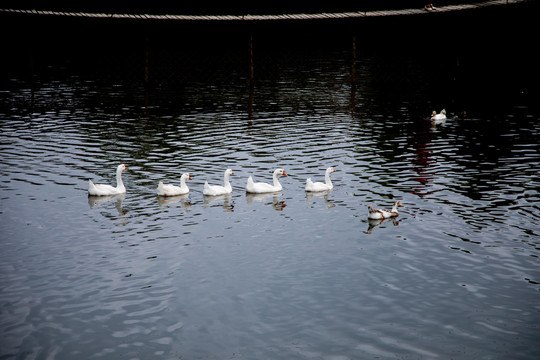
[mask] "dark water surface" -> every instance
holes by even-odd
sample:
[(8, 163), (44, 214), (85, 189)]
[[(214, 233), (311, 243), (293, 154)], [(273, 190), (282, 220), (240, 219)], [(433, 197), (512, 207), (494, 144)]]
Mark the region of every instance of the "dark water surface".
[[(461, 88), (444, 81), (455, 74), (455, 56), (433, 64), (417, 54), (359, 54), (356, 86), (351, 85), (350, 49), (319, 52), (297, 66), (293, 54), (276, 66), (280, 75), (258, 81), (251, 92), (245, 78), (227, 83), (191, 82), (180, 87), (154, 87), (145, 103), (145, 89), (78, 75), (30, 82), (15, 76), (4, 83), (0, 121), (0, 313), (0, 359), (536, 359), (540, 350), (540, 185), (539, 112), (519, 78), (503, 91), (492, 91), (475, 101), (476, 80), (490, 77), (470, 70)], [(122, 162), (130, 169), (123, 176), (128, 191), (124, 196), (97, 198), (87, 196), (87, 181), (114, 183), (114, 169)], [(244, 192), (247, 177), (269, 182), (276, 167), (284, 168), (291, 176), (282, 178), (283, 192), (267, 196), (249, 196)], [(158, 182), (178, 183), (182, 172), (191, 172), (188, 196), (160, 199), (155, 192)], [(204, 181), (221, 184), (225, 168), (233, 168), (231, 197), (205, 198), (202, 193)], [(308, 196), (303, 190), (307, 176), (322, 182), (327, 166), (335, 166), (333, 192)], [(368, 222), (367, 205), (388, 209), (395, 199), (405, 204), (396, 221)], [(431, 125), (429, 114), (444, 107), (453, 116), (443, 125)]]

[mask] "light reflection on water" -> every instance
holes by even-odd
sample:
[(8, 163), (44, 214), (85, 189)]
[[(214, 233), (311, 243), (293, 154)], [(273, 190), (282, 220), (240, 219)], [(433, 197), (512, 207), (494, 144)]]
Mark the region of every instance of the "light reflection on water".
[[(339, 76), (347, 68), (340, 66), (318, 71), (319, 81), (305, 83), (301, 93), (287, 81), (254, 88), (252, 118), (247, 117), (249, 94), (239, 86), (213, 92), (201, 85), (183, 90), (184, 102), (193, 106), (179, 111), (154, 104), (147, 120), (144, 109), (123, 87), (102, 88), (87, 81), (74, 87), (59, 82), (42, 87), (33, 94), (34, 108), (27, 112), (28, 89), (10, 94), (12, 107), (2, 112), (1, 204), (2, 250), (1, 259), (3, 358), (33, 357), (162, 358), (325, 358), (329, 357), (430, 358), (532, 358), (538, 350), (539, 245), (538, 116), (524, 108), (513, 108), (510, 113), (449, 119), (444, 126), (434, 126), (418, 112), (417, 105), (405, 101), (388, 109), (379, 104), (368, 88), (330, 87), (322, 80)], [(114, 197), (87, 197), (87, 179), (113, 183), (116, 164), (125, 162), (129, 169), (124, 176), (128, 194)], [(244, 193), (247, 176), (254, 175), (258, 181), (270, 181), (275, 167), (283, 167), (291, 176), (281, 178), (283, 192), (255, 197)], [(189, 195), (162, 199), (154, 193), (158, 182), (178, 183), (182, 171), (192, 173)], [(225, 168), (233, 168), (231, 196), (209, 198), (202, 195), (203, 182), (220, 183)], [(306, 194), (303, 189), (307, 176), (321, 182), (327, 166), (335, 166), (333, 191), (323, 194)], [(405, 206), (396, 220), (368, 222), (366, 205), (388, 208), (398, 198)], [(113, 96), (122, 106), (100, 108), (99, 93)], [(49, 101), (54, 94), (65, 105), (49, 109), (39, 101)], [(200, 106), (200, 91), (210, 98), (214, 108)]]

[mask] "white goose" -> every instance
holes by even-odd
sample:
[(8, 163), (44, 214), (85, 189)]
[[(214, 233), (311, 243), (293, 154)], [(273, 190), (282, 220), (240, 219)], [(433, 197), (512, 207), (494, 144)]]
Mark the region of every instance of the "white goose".
[(396, 217), (399, 215), (398, 210), (397, 211), (398, 206), (403, 206), (399, 201), (395, 201), (393, 207), (391, 211), (376, 209), (374, 209), (370, 204), (368, 207), (368, 218), (371, 219), (383, 219), (387, 218)]
[(333, 189), (333, 185), (331, 181), (330, 176), (331, 173), (337, 171), (332, 167), (330, 167), (326, 169), (325, 176), (325, 183), (319, 182), (312, 182), (311, 178), (308, 178), (306, 181), (305, 191), (310, 192), (319, 192), (323, 191), (332, 190)]
[(210, 186), (206, 180), (205, 182), (203, 192), (204, 195), (215, 196), (229, 194), (233, 193), (232, 192), (232, 188), (230, 183), (229, 180), (230, 175), (233, 175), (234, 173), (232, 169), (226, 169), (224, 175), (224, 186), (214, 185)]
[(189, 173), (183, 173), (180, 179), (180, 187), (174, 185), (168, 184), (164, 184), (160, 181), (157, 188), (157, 194), (160, 196), (174, 196), (187, 194), (189, 192), (189, 188), (186, 184), (186, 180), (192, 180), (192, 179)]
[(127, 167), (123, 164), (118, 165), (116, 172), (117, 186), (115, 187), (105, 184), (94, 184), (90, 179), (89, 182), (88, 194), (92, 196), (104, 196), (122, 194), (126, 192), (126, 189), (123, 183), (121, 175), (124, 170), (127, 170)]
[(278, 179), (278, 175), (288, 176), (283, 169), (276, 169), (273, 173), (273, 185), (265, 183), (259, 182), (254, 182), (251, 176), (248, 178), (247, 182), (246, 191), (249, 193), (262, 193), (277, 192), (282, 190), (282, 187)]

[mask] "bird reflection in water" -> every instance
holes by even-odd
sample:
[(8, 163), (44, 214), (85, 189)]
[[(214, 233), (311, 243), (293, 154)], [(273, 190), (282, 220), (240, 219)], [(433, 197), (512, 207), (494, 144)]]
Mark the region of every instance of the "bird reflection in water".
[(157, 196), (158, 204), (161, 207), (180, 202), (182, 208), (185, 212), (189, 212), (192, 204), (188, 199), (189, 195), (190, 194), (182, 194), (184, 195), (168, 196)]
[(251, 205), (255, 201), (264, 202), (268, 199), (272, 198), (272, 207), (276, 210), (281, 211), (287, 206), (284, 201), (280, 201), (279, 198), (282, 194), (280, 190), (279, 192), (267, 193), (260, 193), (262, 194), (254, 193), (246, 193), (246, 198), (247, 204)]
[[(106, 203), (112, 201), (116, 200), (115, 207), (118, 213), (118, 215), (123, 221), (117, 225), (123, 225), (127, 224), (128, 220), (126, 215), (128, 211), (122, 208), (122, 204), (125, 197), (125, 193), (121, 194), (102, 196), (91, 196), (93, 195), (88, 196), (88, 203), (91, 210)], [(102, 214), (106, 217), (113, 217), (108, 215)]]
[(306, 192), (306, 200), (309, 201), (315, 198), (319, 197), (323, 197), (328, 209), (332, 208), (336, 206), (335, 204), (331, 202), (329, 194), (330, 195), (332, 191), (333, 190), (325, 190), (327, 191), (313, 192)]
[(384, 219), (368, 219), (368, 228), (366, 232), (364, 233), (369, 234), (371, 234), (374, 228), (385, 223), (386, 222), (392, 222), (393, 226), (398, 226), (402, 219), (398, 220), (397, 218), (386, 218)]
[(225, 212), (233, 212), (234, 210), (234, 205), (231, 201), (231, 194), (225, 194), (221, 195), (217, 195), (213, 196), (208, 195), (204, 195), (203, 199), (203, 203), (205, 208), (212, 206), (213, 203), (218, 203), (222, 201), (223, 201), (222, 207)]
[(92, 209), (105, 203), (113, 200), (117, 200), (115, 206), (117, 210), (119, 215), (122, 216), (126, 214), (128, 210), (123, 210), (122, 207), (122, 203), (125, 197), (125, 193), (123, 194), (112, 195), (102, 196), (91, 196), (93, 195), (88, 196), (88, 200), (89, 206)]

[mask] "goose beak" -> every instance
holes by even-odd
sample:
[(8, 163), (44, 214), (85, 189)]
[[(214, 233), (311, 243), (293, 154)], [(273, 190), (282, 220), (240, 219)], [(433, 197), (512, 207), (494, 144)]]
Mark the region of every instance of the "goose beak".
[(398, 203), (398, 206), (402, 207), (403, 205), (400, 203)]
[(124, 169), (124, 170), (128, 170), (127, 166), (124, 164), (123, 163)]
[(191, 174), (190, 176), (188, 173), (188, 180), (192, 180)]
[(284, 170), (283, 172), (283, 176), (288, 176)]

